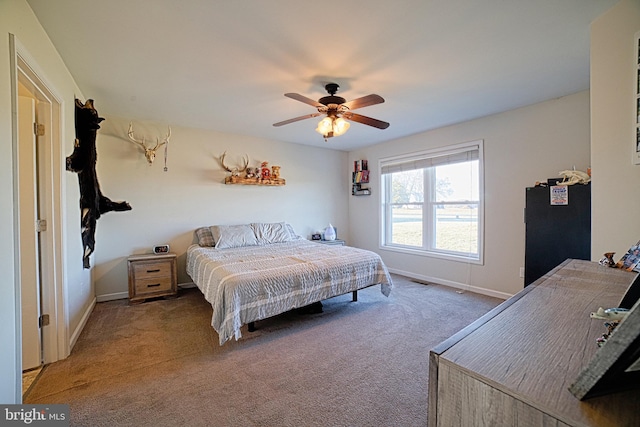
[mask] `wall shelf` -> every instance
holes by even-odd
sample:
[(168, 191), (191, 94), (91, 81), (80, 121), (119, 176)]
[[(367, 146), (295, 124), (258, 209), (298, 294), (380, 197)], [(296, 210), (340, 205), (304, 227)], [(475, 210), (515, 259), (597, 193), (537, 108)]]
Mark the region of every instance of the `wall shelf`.
[(281, 178), (273, 179), (249, 178), (245, 178), (230, 176), (225, 178), (225, 184), (230, 185), (248, 185), (271, 186), (282, 186), (286, 185), (286, 180)]
[(354, 184), (352, 188), (352, 195), (355, 196), (370, 196), (372, 191), (368, 188), (363, 188), (358, 184)]
[(368, 196), (372, 194), (369, 188), (362, 186), (369, 183), (369, 179), (368, 160), (355, 160), (354, 163), (354, 169), (352, 173), (352, 195), (357, 196)]

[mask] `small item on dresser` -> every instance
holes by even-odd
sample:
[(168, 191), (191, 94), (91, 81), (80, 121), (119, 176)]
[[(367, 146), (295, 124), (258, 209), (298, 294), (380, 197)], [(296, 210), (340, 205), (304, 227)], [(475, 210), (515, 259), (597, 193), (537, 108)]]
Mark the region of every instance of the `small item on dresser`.
[(616, 262), (614, 261), (613, 257), (615, 254), (615, 252), (606, 252), (608, 253), (604, 253), (603, 257), (599, 262), (599, 264), (605, 266), (614, 267), (616, 266)]
[(321, 240), (322, 238), (321, 233), (313, 233), (311, 236), (312, 240)]
[(629, 271), (640, 272), (640, 241), (631, 246), (629, 250), (622, 257), (616, 264), (616, 267)]
[(167, 244), (163, 244), (161, 245), (157, 245), (153, 247), (153, 253), (158, 254), (170, 253), (169, 252), (169, 245)]
[(325, 230), (324, 233), (324, 240), (331, 241), (335, 240), (337, 236), (336, 237), (336, 232), (334, 227), (330, 224), (329, 225)]
[(597, 342), (598, 347), (602, 347), (606, 342), (611, 334), (617, 326), (620, 323), (616, 321), (614, 322), (605, 322), (604, 325), (607, 329), (607, 332), (603, 333), (602, 336), (596, 339), (596, 344)]
[(595, 319), (608, 320), (603, 324), (608, 330), (602, 336), (596, 339), (597, 347), (602, 347), (606, 342), (611, 334), (620, 322), (629, 314), (629, 310), (625, 308), (615, 308), (603, 309), (601, 306), (597, 311), (590, 314), (590, 317)]
[(590, 315), (591, 318), (612, 321), (616, 321), (618, 322), (623, 320), (629, 314), (630, 310), (625, 308), (613, 308), (603, 309), (601, 306), (596, 312), (592, 312)]

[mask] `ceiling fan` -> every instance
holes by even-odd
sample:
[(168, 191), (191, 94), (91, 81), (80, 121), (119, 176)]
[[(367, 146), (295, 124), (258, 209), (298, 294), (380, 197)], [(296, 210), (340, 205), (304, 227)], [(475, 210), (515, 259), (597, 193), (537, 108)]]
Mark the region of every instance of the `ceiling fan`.
[(378, 104), (383, 103), (384, 99), (379, 95), (373, 94), (352, 100), (348, 102), (342, 97), (335, 95), (339, 87), (337, 83), (327, 83), (325, 88), (329, 95), (321, 98), (317, 101), (296, 93), (284, 93), (285, 96), (316, 107), (318, 112), (301, 116), (272, 124), (277, 127), (302, 120), (319, 116), (324, 114), (327, 116), (321, 120), (316, 129), (316, 131), (323, 135), (326, 141), (329, 137), (339, 136), (345, 133), (350, 126), (349, 120), (381, 129), (385, 129), (389, 127), (389, 123), (376, 119), (351, 112), (352, 110)]

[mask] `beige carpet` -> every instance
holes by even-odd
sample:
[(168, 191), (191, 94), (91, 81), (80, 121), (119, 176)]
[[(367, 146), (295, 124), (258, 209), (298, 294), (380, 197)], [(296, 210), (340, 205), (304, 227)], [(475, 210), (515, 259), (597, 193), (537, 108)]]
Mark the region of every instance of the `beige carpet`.
[(430, 349), (499, 304), (501, 300), (467, 292), (462, 294), (443, 286), (418, 284), (393, 274), (395, 287), (389, 298), (382, 296), (379, 286), (360, 291), (358, 302), (351, 302), (351, 294), (324, 301), (324, 312), (319, 314), (288, 313), (256, 323), (257, 331), (250, 333), (243, 329), (243, 338), (220, 347), (217, 335), (210, 326), (211, 308), (197, 289), (182, 290), (179, 298), (152, 301), (130, 307), (125, 300), (98, 303), (69, 358), (47, 366), (26, 396), (25, 403), (69, 403), (72, 425), (94, 426), (425, 426), (427, 417), (428, 355)]

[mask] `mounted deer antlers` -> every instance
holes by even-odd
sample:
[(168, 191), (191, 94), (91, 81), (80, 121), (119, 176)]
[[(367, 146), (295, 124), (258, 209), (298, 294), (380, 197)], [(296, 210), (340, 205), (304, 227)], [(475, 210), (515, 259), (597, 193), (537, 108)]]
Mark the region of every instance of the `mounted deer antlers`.
[(238, 176), (247, 169), (249, 162), (248, 154), (247, 156), (246, 154), (244, 158), (243, 156), (244, 165), (239, 170), (236, 166), (236, 168), (230, 168), (224, 164), (224, 160), (226, 156), (226, 150), (220, 157), (220, 162), (222, 166), (226, 171), (231, 173), (233, 177), (234, 176)]
[[(158, 136), (156, 139), (156, 144), (153, 148), (146, 146), (144, 137), (141, 141), (135, 139), (132, 126), (132, 123), (130, 123), (128, 131), (128, 136), (131, 141), (141, 146), (144, 151), (145, 156), (150, 167), (152, 165), (155, 159), (157, 149), (166, 144), (168, 145), (169, 139), (171, 135), (171, 129), (169, 126), (167, 136), (160, 143)], [(165, 152), (165, 166), (164, 170), (167, 171), (166, 164), (166, 150)]]

